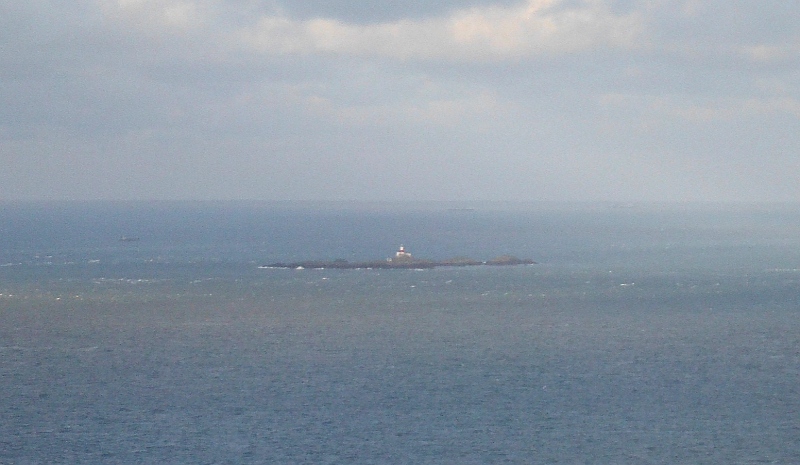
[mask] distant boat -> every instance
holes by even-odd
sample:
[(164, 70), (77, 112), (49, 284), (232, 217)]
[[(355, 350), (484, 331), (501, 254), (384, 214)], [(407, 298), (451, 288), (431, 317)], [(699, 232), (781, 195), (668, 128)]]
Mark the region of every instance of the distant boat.
[(123, 236), (122, 235), (119, 239), (120, 242), (135, 242), (140, 240), (139, 237)]

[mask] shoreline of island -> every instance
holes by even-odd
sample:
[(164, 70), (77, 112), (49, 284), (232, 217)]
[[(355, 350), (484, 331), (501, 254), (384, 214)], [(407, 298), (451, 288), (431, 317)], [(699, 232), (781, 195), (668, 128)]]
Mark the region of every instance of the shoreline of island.
[(430, 269), (440, 267), (498, 266), (507, 266), (530, 265), (537, 263), (530, 259), (522, 259), (509, 255), (503, 255), (487, 261), (481, 261), (464, 257), (460, 257), (444, 260), (415, 259), (401, 245), (394, 257), (383, 260), (352, 262), (342, 259), (329, 261), (319, 260), (292, 262), (280, 262), (259, 266), (259, 268), (296, 269)]
[(416, 260), (405, 262), (382, 261), (350, 262), (345, 260), (323, 261), (305, 261), (285, 263), (281, 262), (258, 266), (263, 269), (430, 269), (440, 267), (498, 266), (536, 265), (536, 261), (511, 257), (507, 259), (494, 259), (486, 261), (468, 260), (459, 261), (445, 260), (441, 261), (425, 260)]

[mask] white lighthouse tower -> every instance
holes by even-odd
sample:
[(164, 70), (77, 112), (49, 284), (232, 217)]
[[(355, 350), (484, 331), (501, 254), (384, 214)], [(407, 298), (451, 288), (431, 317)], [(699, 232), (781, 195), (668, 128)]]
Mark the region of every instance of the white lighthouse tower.
[(410, 253), (406, 251), (403, 245), (400, 245), (399, 249), (398, 250), (395, 255), (394, 260), (402, 261), (403, 260), (410, 260), (412, 257)]

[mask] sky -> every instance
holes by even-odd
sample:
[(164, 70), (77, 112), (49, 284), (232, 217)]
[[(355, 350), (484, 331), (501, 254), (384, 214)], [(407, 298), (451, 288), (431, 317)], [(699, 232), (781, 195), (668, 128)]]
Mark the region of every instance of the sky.
[(800, 3), (783, 0), (88, 0), (0, 0), (0, 200), (157, 200), (516, 201), (800, 201)]

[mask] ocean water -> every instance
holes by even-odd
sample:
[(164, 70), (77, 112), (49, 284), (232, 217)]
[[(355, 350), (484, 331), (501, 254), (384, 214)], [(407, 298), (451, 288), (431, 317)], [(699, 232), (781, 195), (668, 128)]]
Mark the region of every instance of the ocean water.
[[(93, 463), (526, 464), (797, 464), (800, 456), (800, 205), (730, 205), (488, 204), (466, 209), (444, 204), (52, 203), (0, 205), (0, 464)], [(507, 253), (536, 260), (537, 265), (514, 267), (437, 268), (432, 270), (290, 270), (258, 268), (271, 262), (313, 259), (366, 260), (390, 256), (401, 243), (416, 256), (437, 259), (464, 255), (483, 260)]]

